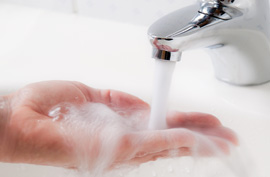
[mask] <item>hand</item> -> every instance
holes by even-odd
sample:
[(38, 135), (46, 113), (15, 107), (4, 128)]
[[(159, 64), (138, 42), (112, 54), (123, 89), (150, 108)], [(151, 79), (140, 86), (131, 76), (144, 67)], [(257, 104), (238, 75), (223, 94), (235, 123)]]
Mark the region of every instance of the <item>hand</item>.
[[(222, 126), (220, 122), (214, 117), (210, 115), (198, 113), (184, 113), (174, 112), (169, 114), (167, 120), (168, 126), (172, 129), (151, 131), (144, 128), (136, 128), (137, 125), (133, 125), (129, 117), (138, 117), (138, 119), (146, 124), (149, 116), (149, 105), (136, 97), (121, 92), (109, 90), (100, 90), (92, 88), (77, 82), (57, 81), (49, 81), (29, 85), (13, 94), (8, 96), (9, 113), (8, 122), (6, 126), (6, 131), (2, 136), (3, 141), (0, 156), (0, 161), (18, 163), (26, 163), (57, 166), (72, 168), (77, 168), (81, 165), (81, 161), (89, 160), (89, 167), (95, 166), (102, 156), (101, 151), (109, 151), (112, 156), (109, 166), (112, 167), (119, 164), (138, 164), (149, 161), (155, 160), (161, 157), (170, 157), (172, 150), (176, 156), (191, 155), (196, 147), (198, 155), (212, 155), (213, 152), (204, 141), (197, 141), (197, 132), (204, 134), (209, 140), (224, 152), (228, 153), (229, 142), (237, 145), (237, 140), (235, 134), (230, 130)], [(104, 148), (102, 143), (105, 137), (101, 137), (101, 132), (112, 133), (120, 129), (107, 129), (111, 125), (106, 125), (97, 129), (91, 122), (82, 127), (77, 127), (67, 123), (60, 116), (57, 120), (49, 113), (58, 105), (62, 105), (61, 115), (65, 117), (66, 111), (65, 104), (80, 109), (84, 104), (95, 103), (106, 106), (113, 113), (120, 116), (131, 126), (132, 130), (124, 131), (115, 139), (109, 141), (111, 148)], [(104, 114), (102, 111), (96, 114)]]

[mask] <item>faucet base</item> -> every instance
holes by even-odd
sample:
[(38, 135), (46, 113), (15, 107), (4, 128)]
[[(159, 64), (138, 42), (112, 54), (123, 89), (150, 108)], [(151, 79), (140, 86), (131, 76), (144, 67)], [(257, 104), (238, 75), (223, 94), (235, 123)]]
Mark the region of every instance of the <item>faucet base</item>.
[(244, 86), (253, 85), (257, 85), (265, 83), (270, 81), (270, 45), (266, 36), (262, 33), (257, 31), (251, 30), (229, 30), (222, 32), (220, 39), (223, 45), (218, 45), (221, 47), (208, 48), (207, 51), (211, 58), (213, 63), (216, 77), (220, 80), (234, 85), (240, 85)]

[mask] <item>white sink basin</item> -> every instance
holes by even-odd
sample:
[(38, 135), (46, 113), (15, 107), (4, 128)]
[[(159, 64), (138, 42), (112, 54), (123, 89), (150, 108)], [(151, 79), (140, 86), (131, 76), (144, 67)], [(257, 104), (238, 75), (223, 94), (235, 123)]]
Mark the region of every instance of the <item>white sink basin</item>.
[[(47, 80), (77, 80), (93, 87), (116, 89), (136, 95), (150, 103), (151, 99), (153, 70), (154, 63), (151, 57), (151, 48), (147, 38), (147, 28), (138, 26), (94, 19), (65, 14), (61, 14), (0, 3), (0, 76), (0, 94), (5, 94), (13, 91), (29, 83)], [(270, 91), (270, 83), (252, 87), (239, 87), (226, 84), (216, 80), (213, 73), (211, 63), (207, 55), (202, 51), (191, 51), (185, 53), (176, 68), (173, 80), (170, 103), (170, 108), (182, 111), (196, 111), (210, 113), (218, 117), (224, 125), (231, 128), (237, 132), (241, 141), (239, 149), (247, 155), (245, 161), (250, 161), (249, 168), (255, 171), (256, 177), (270, 177), (270, 171)], [(14, 164), (0, 164), (0, 176), (15, 177), (27, 177), (72, 176), (72, 174), (66, 173), (63, 169), (39, 166)], [(168, 171), (164, 176), (178, 176), (176, 169), (174, 173), (166, 168), (159, 168), (159, 166), (169, 165), (180, 169), (183, 161), (169, 160), (145, 165), (127, 176), (162, 176), (160, 170)]]

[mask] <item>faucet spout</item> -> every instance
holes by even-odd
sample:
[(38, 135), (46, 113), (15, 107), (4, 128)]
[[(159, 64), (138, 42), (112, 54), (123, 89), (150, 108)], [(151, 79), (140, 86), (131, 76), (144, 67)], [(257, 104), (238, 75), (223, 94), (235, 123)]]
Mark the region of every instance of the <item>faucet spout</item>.
[(154, 23), (148, 30), (148, 35), (153, 48), (152, 58), (173, 61), (180, 61), (181, 55), (184, 51), (198, 48), (202, 48), (206, 49), (212, 59), (216, 77), (220, 80), (237, 85), (253, 85), (265, 83), (270, 80), (270, 51), (269, 38), (270, 40), (269, 29), (270, 25), (268, 20), (270, 19), (269, 10), (269, 4), (268, 0), (249, 0), (250, 2), (243, 5), (244, 1), (238, 0), (201, 0), (196, 5), (189, 6), (171, 13), (163, 17)]

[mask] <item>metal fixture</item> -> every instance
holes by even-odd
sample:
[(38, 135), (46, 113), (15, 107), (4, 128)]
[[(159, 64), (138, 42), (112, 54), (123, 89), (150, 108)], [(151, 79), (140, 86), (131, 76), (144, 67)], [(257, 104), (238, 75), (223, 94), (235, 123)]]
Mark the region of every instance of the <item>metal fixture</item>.
[(180, 9), (165, 16), (154, 23), (149, 29), (148, 33), (153, 49), (153, 58), (171, 61), (180, 61), (182, 52), (192, 49), (203, 48), (207, 50), (212, 59), (216, 76), (220, 80), (237, 85), (255, 85), (264, 83), (270, 81), (270, 47), (269, 43), (270, 35), (270, 9), (268, 0), (200, 0), (197, 4)]

